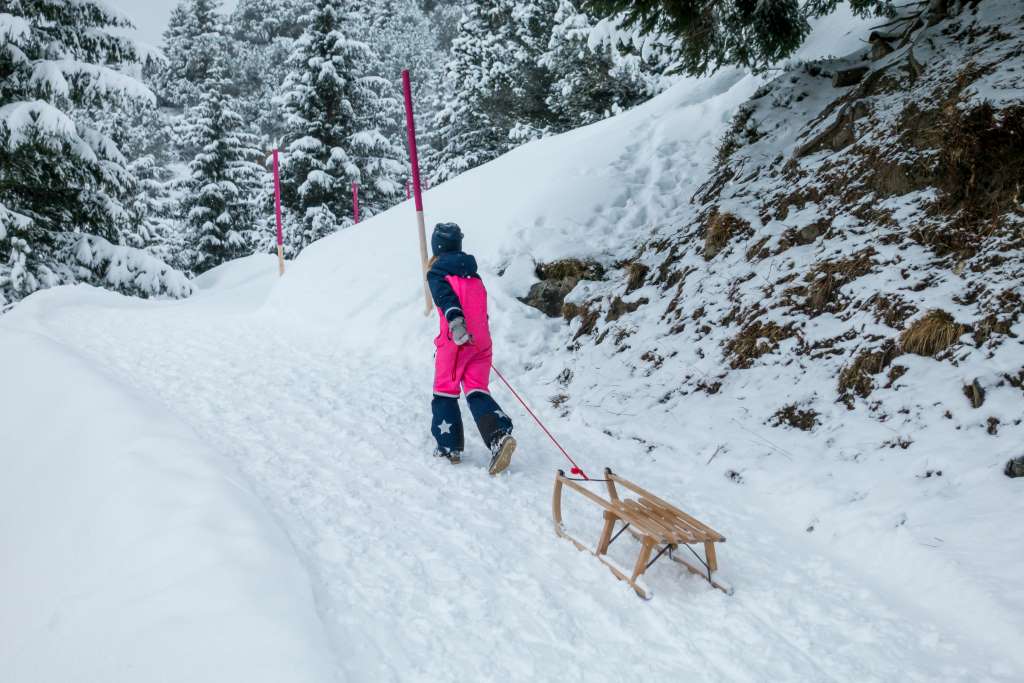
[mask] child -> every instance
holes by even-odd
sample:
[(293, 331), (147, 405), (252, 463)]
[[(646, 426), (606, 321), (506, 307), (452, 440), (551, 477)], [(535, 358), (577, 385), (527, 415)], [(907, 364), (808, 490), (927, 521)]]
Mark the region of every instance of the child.
[(461, 391), (465, 391), (467, 403), (479, 430), (492, 455), (488, 472), (493, 476), (508, 468), (516, 443), (511, 435), (512, 422), (490, 395), (488, 388), (492, 356), (492, 346), (487, 309), (487, 293), (478, 272), (474, 257), (462, 252), (462, 233), (458, 225), (451, 223), (436, 224), (431, 239), (433, 255), (427, 277), (433, 300), (440, 313), (440, 333), (435, 339), (436, 348), (432, 408), (433, 417), (432, 432), (437, 442), (436, 456), (448, 458), (452, 463), (460, 462), (464, 445), (463, 427), (458, 401)]

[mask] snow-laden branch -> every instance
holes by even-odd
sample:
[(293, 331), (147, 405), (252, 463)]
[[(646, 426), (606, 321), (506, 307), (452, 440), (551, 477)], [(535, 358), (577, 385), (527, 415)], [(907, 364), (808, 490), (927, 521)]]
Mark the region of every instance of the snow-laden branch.
[(98, 236), (88, 235), (80, 238), (73, 248), (76, 261), (97, 275), (105, 285), (117, 290), (142, 294), (144, 296), (166, 296), (181, 298), (189, 296), (193, 290), (186, 276), (144, 250), (122, 245), (115, 245)]
[(29, 22), (23, 18), (6, 13), (0, 13), (0, 41), (9, 41), (14, 42), (27, 39), (31, 30)]
[(139, 101), (144, 101), (155, 105), (156, 98), (153, 92), (141, 82), (135, 78), (105, 66), (90, 64), (75, 60), (45, 60), (35, 63), (29, 83), (32, 87), (43, 89), (59, 97), (69, 97), (75, 88), (87, 96), (104, 97), (117, 96)]
[(7, 208), (4, 204), (0, 203), (0, 240), (7, 238), (7, 225), (11, 225), (16, 228), (25, 229), (31, 224), (31, 219), (21, 214)]
[(32, 100), (0, 106), (0, 130), (7, 132), (7, 149), (12, 150), (36, 137), (51, 149), (58, 150), (62, 143), (67, 143), (75, 154), (86, 161), (92, 162), (96, 161), (96, 156), (89, 144), (79, 136), (74, 121), (66, 114), (56, 107), (42, 100)]

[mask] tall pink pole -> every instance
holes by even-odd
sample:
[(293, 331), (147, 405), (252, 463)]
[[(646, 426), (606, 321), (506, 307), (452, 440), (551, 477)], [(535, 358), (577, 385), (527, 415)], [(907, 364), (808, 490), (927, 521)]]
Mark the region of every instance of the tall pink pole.
[(275, 207), (276, 229), (277, 252), (279, 260), (279, 274), (283, 276), (285, 268), (283, 253), (283, 230), (282, 221), (281, 198), (280, 176), (279, 167), (279, 150), (275, 148), (273, 151), (273, 173), (275, 197)]
[(352, 182), (353, 209), (354, 213), (354, 223), (358, 224), (360, 221), (360, 216), (359, 201), (358, 190), (359, 186), (357, 182)]
[(419, 242), (422, 268), (423, 272), (423, 285), (426, 307), (425, 315), (429, 315), (433, 309), (431, 297), (426, 281), (427, 263), (427, 245), (425, 233), (425, 223), (420, 181), (420, 174), (416, 141), (410, 77), (409, 71), (406, 69), (402, 71), (402, 82), (405, 105), (409, 154), (412, 170), (414, 199), (419, 236)]

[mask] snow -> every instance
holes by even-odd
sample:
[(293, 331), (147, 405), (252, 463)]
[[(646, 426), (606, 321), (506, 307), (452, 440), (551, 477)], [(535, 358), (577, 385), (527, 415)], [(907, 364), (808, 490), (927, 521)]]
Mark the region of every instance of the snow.
[[(0, 561), (0, 679), (7, 682), (112, 681), (330, 681), (334, 665), (317, 616), (309, 579), (286, 538), (256, 498), (239, 485), (237, 473), (156, 402), (96, 372), (75, 351), (50, 338), (35, 325), (5, 325), (0, 337), (5, 392), (0, 393), (0, 426), (6, 444), (0, 455), (0, 537), (5, 550)], [(127, 312), (134, 308), (110, 295), (79, 288), (59, 292), (53, 305), (78, 307), (98, 301)], [(35, 297), (38, 306), (51, 297)]]
[(5, 41), (16, 42), (25, 39), (31, 31), (31, 27), (28, 21), (22, 17), (18, 17), (7, 13), (0, 13), (0, 40)]
[[(571, 329), (518, 302), (535, 280), (534, 263), (568, 256), (618, 260), (654, 230), (683, 224), (729, 118), (763, 81), (726, 69), (708, 80), (684, 79), (646, 105), (564, 135), (531, 143), (425, 193), (427, 220), (460, 222), (490, 292), (496, 362), (590, 475), (607, 465), (708, 522), (730, 539), (718, 551), (723, 577), (736, 588), (729, 598), (668, 563), (658, 562), (644, 580), (656, 598), (642, 603), (598, 562), (553, 534), (549, 506), (554, 471), (566, 463), (504, 388), (494, 382), (494, 395), (516, 422), (520, 446), (508, 476), (488, 478), (485, 451), (469, 429), (467, 461), (455, 468), (430, 456), (429, 407), (435, 316), (425, 318), (413, 205), (410, 201), (309, 246), (278, 280), (275, 257), (256, 256), (216, 268), (195, 281), (196, 294), (186, 301), (141, 303), (79, 287), (36, 293), (0, 320), (0, 374), (20, 389), (0, 395), (0, 431), (21, 440), (3, 459), (0, 540), (23, 551), (0, 565), (0, 600), (18, 599), (0, 622), (0, 680), (14, 680), (133, 680), (639, 680), (1016, 681), (1024, 676), (1024, 599), (1020, 485), (997, 472), (1020, 443), (1004, 436), (981, 444), (965, 422), (858, 421), (841, 406), (821, 401), (823, 425), (809, 433), (767, 427), (762, 416), (780, 404), (832, 393), (834, 380), (813, 372), (794, 390), (778, 366), (761, 365), (733, 377), (718, 394), (673, 394), (687, 374), (715, 376), (718, 361), (682, 348), (668, 375), (628, 367), (611, 343), (568, 351)], [(956, 367), (923, 358), (899, 359), (929, 381), (900, 389), (904, 402), (952, 401), (962, 380)], [(597, 539), (599, 511), (566, 494), (565, 524), (578, 539)], [(1020, 395), (1007, 386), (988, 395), (1006, 424), (1019, 409)], [(724, 300), (728, 273), (707, 272), (700, 281), (704, 301)], [(629, 340), (660, 345), (657, 306)], [(626, 535), (612, 547), (612, 561), (628, 567), (637, 546)], [(1019, 351), (991, 359), (991, 373), (1019, 368)], [(814, 334), (831, 337), (837, 320), (821, 315)], [(573, 298), (603, 291), (607, 283), (582, 283)], [(557, 410), (547, 400), (564, 389), (572, 398)], [(881, 446), (911, 435), (913, 448)], [(556, 378), (570, 366), (576, 375), (563, 387)], [(177, 562), (160, 562), (169, 545)], [(629, 296), (661, 296), (652, 287)], [(814, 50), (839, 44), (814, 39)]]

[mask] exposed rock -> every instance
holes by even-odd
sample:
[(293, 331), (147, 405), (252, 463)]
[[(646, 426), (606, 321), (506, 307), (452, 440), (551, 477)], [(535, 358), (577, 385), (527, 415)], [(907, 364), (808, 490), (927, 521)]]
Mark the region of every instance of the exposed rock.
[(518, 299), (523, 303), (539, 310), (549, 317), (562, 317), (565, 299), (581, 279), (599, 280), (604, 278), (604, 268), (594, 261), (585, 261), (577, 259), (563, 259), (547, 264), (538, 264), (535, 273), (541, 281), (532, 286), (527, 296)]
[(821, 232), (818, 225), (812, 223), (800, 229), (798, 234), (801, 244), (811, 244), (820, 236)]
[(872, 32), (868, 39), (871, 46), (870, 58), (873, 62), (883, 58), (894, 51), (894, 49), (889, 42), (895, 38), (888, 36), (876, 32)]
[(861, 81), (865, 75), (869, 72), (870, 68), (866, 66), (861, 66), (857, 67), (838, 70), (833, 76), (832, 86), (838, 88), (855, 85)]
[(577, 280), (569, 278), (564, 278), (557, 280), (549, 280), (538, 282), (532, 286), (527, 296), (519, 299), (524, 303), (539, 310), (549, 317), (561, 317), (565, 298), (577, 284)]
[(1006, 465), (1004, 472), (1007, 477), (1014, 478), (1024, 477), (1024, 455), (1016, 458), (1009, 460)]
[(978, 379), (974, 379), (972, 383), (964, 386), (963, 390), (971, 405), (975, 409), (979, 408), (983, 405), (985, 398), (985, 392), (979, 383)]

